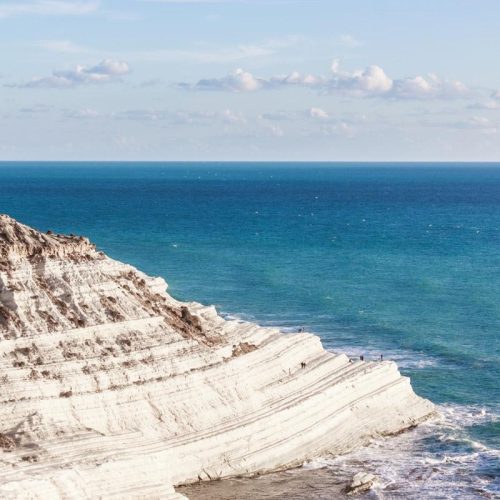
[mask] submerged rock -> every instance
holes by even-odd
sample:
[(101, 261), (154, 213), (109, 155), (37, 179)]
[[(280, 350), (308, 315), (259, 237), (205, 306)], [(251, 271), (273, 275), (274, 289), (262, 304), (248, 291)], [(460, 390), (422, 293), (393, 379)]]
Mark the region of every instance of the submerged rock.
[(370, 436), (392, 434), (413, 426), (433, 412), (433, 404), (417, 396), (393, 362), (350, 362), (345, 355), (325, 352), (318, 337), (307, 333), (283, 334), (277, 329), (221, 318), (213, 307), (179, 302), (166, 293), (165, 280), (147, 276), (135, 268), (108, 258), (85, 238), (41, 233), (5, 216), (0, 216), (0, 432), (14, 438), (16, 447), (0, 455), (0, 498), (181, 498), (173, 486), (218, 478), (254, 475), (295, 466), (320, 455), (344, 453), (367, 442)]
[(350, 485), (346, 486), (346, 491), (347, 495), (354, 495), (371, 489), (373, 485), (377, 479), (376, 476), (370, 473), (360, 472), (354, 475)]

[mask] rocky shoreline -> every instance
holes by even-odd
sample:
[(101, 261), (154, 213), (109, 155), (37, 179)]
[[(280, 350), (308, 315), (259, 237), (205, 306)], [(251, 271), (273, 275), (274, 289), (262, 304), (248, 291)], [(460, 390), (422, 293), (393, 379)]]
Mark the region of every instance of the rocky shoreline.
[(318, 337), (308, 333), (282, 334), (277, 328), (264, 328), (248, 322), (223, 320), (212, 307), (179, 302), (166, 293), (166, 283), (160, 278), (151, 278), (131, 266), (109, 259), (85, 238), (42, 233), (21, 224), (7, 216), (0, 216), (0, 432), (9, 445), (0, 452), (0, 497), (5, 498), (182, 498), (173, 486), (217, 479), (254, 475), (295, 467), (317, 456), (345, 453), (368, 442), (374, 436), (389, 435), (414, 426), (434, 412), (433, 404), (415, 395), (407, 378), (401, 376), (394, 362), (350, 361), (345, 355), (325, 352)]

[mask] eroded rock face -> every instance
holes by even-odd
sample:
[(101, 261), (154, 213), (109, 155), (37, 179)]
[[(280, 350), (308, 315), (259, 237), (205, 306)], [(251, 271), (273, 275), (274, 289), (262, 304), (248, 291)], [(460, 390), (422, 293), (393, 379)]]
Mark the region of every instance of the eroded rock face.
[(297, 465), (318, 455), (345, 453), (376, 435), (394, 433), (414, 425), (433, 412), (432, 404), (415, 395), (407, 378), (401, 377), (394, 362), (350, 362), (345, 355), (325, 352), (318, 337), (305, 333), (283, 335), (276, 328), (263, 328), (250, 323), (223, 320), (213, 308), (194, 303), (180, 303), (166, 293), (166, 283), (160, 278), (150, 278), (131, 266), (112, 260), (100, 252), (85, 238), (41, 233), (0, 215), (0, 432), (16, 446), (0, 453), (0, 498), (179, 498), (172, 486), (193, 481), (259, 473)]
[(1, 433), (0, 434), (0, 448), (4, 451), (11, 451), (15, 449), (16, 445), (15, 441), (11, 438)]

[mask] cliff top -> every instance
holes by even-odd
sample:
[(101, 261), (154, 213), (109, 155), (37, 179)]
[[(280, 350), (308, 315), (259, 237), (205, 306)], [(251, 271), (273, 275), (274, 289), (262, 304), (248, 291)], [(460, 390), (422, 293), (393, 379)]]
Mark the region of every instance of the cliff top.
[(81, 236), (65, 235), (55, 234), (50, 231), (43, 233), (22, 224), (9, 216), (4, 214), (0, 214), (0, 257), (6, 259), (16, 255), (22, 257), (35, 258), (39, 256), (49, 257), (56, 256), (86, 255), (95, 252), (95, 246), (88, 239)]

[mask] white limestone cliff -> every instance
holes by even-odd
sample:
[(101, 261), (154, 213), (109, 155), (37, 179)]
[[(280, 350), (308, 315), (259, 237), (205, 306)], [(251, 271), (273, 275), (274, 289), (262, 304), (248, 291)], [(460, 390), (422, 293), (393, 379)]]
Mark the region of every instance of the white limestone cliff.
[(147, 498), (181, 498), (173, 486), (203, 480), (261, 473), (296, 466), (313, 457), (344, 453), (377, 436), (400, 432), (417, 424), (433, 412), (433, 404), (415, 395), (407, 378), (401, 376), (394, 362), (350, 362), (345, 355), (325, 352), (318, 337), (307, 333), (281, 334), (278, 329), (220, 318), (213, 307), (178, 302), (166, 293), (166, 283), (160, 278), (150, 278), (133, 267), (108, 258), (84, 238), (41, 233), (0, 214), (0, 498), (12, 499)]

